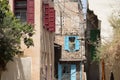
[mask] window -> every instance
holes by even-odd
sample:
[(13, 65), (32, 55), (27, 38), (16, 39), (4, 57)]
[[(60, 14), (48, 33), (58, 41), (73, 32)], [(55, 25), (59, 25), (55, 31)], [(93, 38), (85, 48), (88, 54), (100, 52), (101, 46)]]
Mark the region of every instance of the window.
[(16, 1), (15, 6), (18, 7), (26, 7), (27, 6), (27, 2), (25, 1)]
[(27, 15), (26, 17), (27, 11), (27, 0), (23, 0), (19, 1), (15, 0), (15, 10), (14, 8), (15, 11), (14, 12), (17, 19), (20, 19), (21, 22), (26, 22), (27, 20)]
[(69, 37), (69, 48), (71, 52), (73, 52), (75, 48), (75, 37)]
[(15, 15), (18, 20), (19, 18), (21, 22), (26, 22), (26, 10), (20, 9), (22, 10), (17, 10), (15, 11)]
[(78, 36), (65, 36), (64, 41), (64, 50), (71, 52), (74, 52), (79, 50), (80, 48), (80, 43), (78, 39)]

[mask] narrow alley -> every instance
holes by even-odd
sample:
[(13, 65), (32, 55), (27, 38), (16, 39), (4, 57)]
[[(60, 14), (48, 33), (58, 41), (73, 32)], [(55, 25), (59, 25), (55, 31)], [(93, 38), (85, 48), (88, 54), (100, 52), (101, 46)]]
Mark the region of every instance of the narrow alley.
[(120, 49), (119, 51), (120, 45), (120, 10), (119, 8), (120, 4), (120, 0), (0, 0), (0, 80), (120, 80)]

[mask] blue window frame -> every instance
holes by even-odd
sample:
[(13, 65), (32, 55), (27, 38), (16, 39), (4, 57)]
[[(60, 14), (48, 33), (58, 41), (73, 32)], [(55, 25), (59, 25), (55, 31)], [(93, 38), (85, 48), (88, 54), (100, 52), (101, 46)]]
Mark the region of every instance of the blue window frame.
[(65, 36), (64, 41), (64, 50), (71, 52), (74, 52), (79, 50), (80, 48), (80, 43), (78, 39), (80, 37), (76, 36)]

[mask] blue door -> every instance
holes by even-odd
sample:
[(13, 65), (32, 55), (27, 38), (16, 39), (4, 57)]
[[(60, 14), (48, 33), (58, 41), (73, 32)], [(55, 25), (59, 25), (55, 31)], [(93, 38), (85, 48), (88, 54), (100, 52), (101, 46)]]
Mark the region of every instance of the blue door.
[(71, 66), (71, 80), (76, 80), (76, 66), (77, 65), (73, 64)]
[(62, 66), (59, 62), (58, 65), (58, 80), (62, 80)]
[[(76, 65), (75, 64), (60, 64), (60, 63), (58, 63), (58, 80), (64, 80), (65, 79), (65, 80), (68, 79), (68, 80), (76, 80)], [(64, 67), (64, 66), (66, 66)], [(71, 71), (69, 72), (69, 71)], [(70, 74), (69, 74), (70, 73)]]
[(82, 80), (82, 63), (80, 63), (80, 80)]

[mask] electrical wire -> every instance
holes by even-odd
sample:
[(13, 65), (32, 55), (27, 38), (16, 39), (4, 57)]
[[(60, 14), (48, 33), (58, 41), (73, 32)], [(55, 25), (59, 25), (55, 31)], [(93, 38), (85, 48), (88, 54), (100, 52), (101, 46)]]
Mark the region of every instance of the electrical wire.
[[(73, 18), (71, 18), (71, 16), (69, 16), (67, 12), (64, 12), (64, 10), (62, 9), (62, 7), (64, 8), (66, 8), (63, 4), (61, 5), (60, 4), (57, 4), (58, 7), (59, 7), (59, 11), (64, 14), (66, 17), (73, 21), (73, 22), (78, 23), (79, 25), (80, 26), (80, 24), (84, 25), (85, 24), (85, 21), (82, 20), (83, 15), (81, 15), (81, 13), (79, 13), (79, 15), (78, 15), (80, 19), (79, 20), (81, 20), (82, 22), (74, 20)], [(70, 9), (67, 8), (68, 10), (71, 11)], [(85, 29), (83, 25), (82, 27), (84, 28), (85, 31)], [(84, 31), (82, 33), (84, 33)], [(63, 6), (61, 7), (61, 6)], [(60, 3), (60, 2), (59, 2)], [(72, 12), (73, 12), (73, 11)], [(80, 27), (81, 28), (81, 27)]]
[(70, 18), (71, 20), (75, 22), (80, 24), (84, 24), (86, 22), (78, 22), (73, 19), (65, 12), (64, 11), (59, 4), (58, 4), (60, 12), (64, 13), (66, 17)]
[(83, 14), (82, 12), (76, 12), (68, 8), (62, 4), (60, 3), (62, 2), (58, 1), (59, 5), (60, 5), (70, 11), (76, 14), (80, 14), (78, 13)]
[[(70, 11), (76, 14), (79, 14), (79, 12), (76, 12), (66, 7), (62, 4), (63, 2), (62, 3), (59, 1), (58, 0), (56, 4), (60, 4), (60, 5), (65, 7), (63, 8), (65, 8)], [(73, 5), (72, 7), (74, 7)]]
[[(71, 19), (72, 20), (77, 23), (84, 24), (86, 22), (81, 23), (74, 20), (69, 16), (68, 15), (68, 14), (64, 12), (64, 11), (61, 7), (61, 6), (74, 13), (78, 15), (78, 13), (80, 18), (81, 22), (82, 20), (83, 15), (79, 15), (84, 13), (82, 12), (76, 12), (68, 8), (61, 3), (65, 3), (65, 1), (62, 2), (58, 1), (57, 2), (53, 2), (55, 3), (59, 6), (61, 13), (62, 12), (67, 15), (67, 17)], [(62, 10), (63, 11), (61, 11), (61, 10)]]

